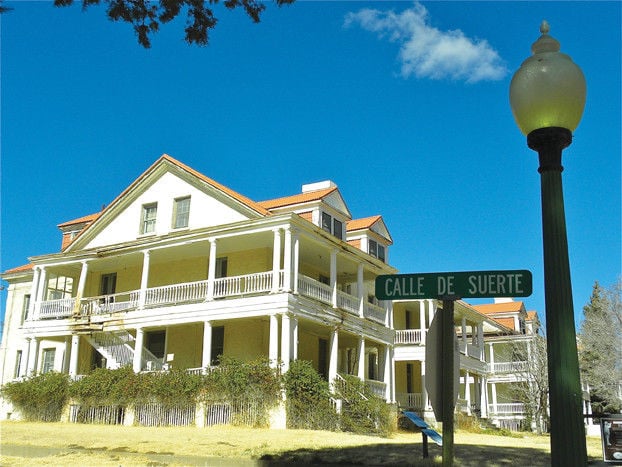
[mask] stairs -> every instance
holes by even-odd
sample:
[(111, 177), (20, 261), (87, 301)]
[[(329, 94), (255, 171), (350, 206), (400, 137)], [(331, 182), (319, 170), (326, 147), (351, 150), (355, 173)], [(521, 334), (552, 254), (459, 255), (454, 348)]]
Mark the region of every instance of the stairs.
[[(106, 358), (108, 368), (114, 369), (133, 364), (135, 349), (135, 339), (127, 330), (121, 330), (112, 332), (94, 332), (90, 335), (84, 336), (87, 340), (102, 356)], [(142, 354), (141, 369), (154, 370), (160, 370), (162, 367), (162, 361), (151, 353), (150, 351), (143, 347)]]

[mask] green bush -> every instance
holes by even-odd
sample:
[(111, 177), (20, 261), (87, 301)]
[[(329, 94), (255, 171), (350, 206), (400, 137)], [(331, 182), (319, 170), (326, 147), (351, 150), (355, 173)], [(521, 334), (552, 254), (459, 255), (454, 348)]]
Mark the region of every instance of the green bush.
[(371, 434), (387, 436), (395, 429), (395, 415), (390, 405), (370, 391), (367, 385), (354, 375), (345, 375), (343, 379), (336, 379), (335, 384), (336, 396), (343, 400), (341, 416), (341, 430), (362, 434)]
[(4, 385), (1, 390), (2, 396), (11, 402), (21, 413), (25, 420), (50, 422), (59, 421), (63, 410), (68, 401), (69, 375), (54, 372), (50, 372), (20, 381), (10, 382)]
[(335, 430), (338, 426), (338, 415), (331, 403), (331, 395), (328, 383), (314, 369), (311, 362), (298, 360), (290, 362), (290, 368), (283, 378), (283, 383), (286, 394), (287, 428), (320, 429)]

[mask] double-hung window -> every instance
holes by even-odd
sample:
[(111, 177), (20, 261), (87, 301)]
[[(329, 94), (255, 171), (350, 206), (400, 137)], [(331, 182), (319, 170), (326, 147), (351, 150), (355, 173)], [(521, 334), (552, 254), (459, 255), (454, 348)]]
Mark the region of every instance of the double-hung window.
[(188, 227), (189, 223), (190, 201), (190, 196), (179, 198), (174, 199), (173, 225), (174, 229), (184, 228)]
[(369, 239), (368, 242), (368, 253), (372, 256), (386, 263), (385, 247), (377, 242), (373, 240)]
[(42, 362), (41, 373), (46, 373), (50, 372), (54, 370), (54, 365), (56, 349), (52, 348), (47, 349), (43, 349)]
[(142, 206), (141, 226), (140, 233), (143, 234), (154, 233), (155, 231), (157, 211), (157, 203), (150, 203)]
[(338, 238), (343, 240), (343, 222), (338, 220), (334, 218), (329, 214), (325, 212), (322, 212), (321, 219), (321, 228), (326, 231), (332, 234)]

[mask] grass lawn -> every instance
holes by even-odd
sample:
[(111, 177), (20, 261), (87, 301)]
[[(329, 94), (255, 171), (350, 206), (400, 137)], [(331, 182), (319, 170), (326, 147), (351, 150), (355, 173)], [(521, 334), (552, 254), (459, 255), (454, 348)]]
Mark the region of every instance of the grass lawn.
[[(322, 431), (298, 430), (275, 430), (220, 426), (207, 428), (183, 427), (156, 428), (52, 423), (6, 422), (0, 422), (1, 445), (0, 465), (5, 466), (172, 466), (275, 466), (290, 463), (305, 464), (376, 465), (393, 466), (440, 465), (441, 448), (429, 442), (430, 459), (423, 461), (421, 434), (399, 432), (388, 438), (383, 438)], [(528, 434), (512, 437), (457, 431), (455, 435), (455, 466), (502, 466), (507, 465), (550, 466), (549, 437)], [(588, 452), (590, 461), (602, 460), (600, 438), (588, 438)]]

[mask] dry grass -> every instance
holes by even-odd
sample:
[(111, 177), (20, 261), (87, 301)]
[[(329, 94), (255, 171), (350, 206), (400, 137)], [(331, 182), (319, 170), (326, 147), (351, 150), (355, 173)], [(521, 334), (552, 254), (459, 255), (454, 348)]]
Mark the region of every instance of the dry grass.
[[(154, 428), (50, 423), (2, 422), (0, 426), (2, 438), (2, 466), (52, 465), (57, 466), (147, 466), (218, 465), (256, 465), (260, 466), (281, 465), (285, 462), (399, 466), (418, 465), (436, 465), (440, 461), (441, 449), (431, 442), (429, 448), (432, 459), (422, 463), (421, 435), (411, 433), (396, 433), (392, 438), (381, 438), (323, 431), (250, 429), (222, 426), (198, 429), (189, 427)], [(456, 465), (472, 466), (520, 465), (550, 465), (548, 437), (531, 435), (508, 437), (479, 434), (458, 431), (455, 435)], [(591, 460), (601, 459), (600, 439), (588, 437), (588, 451)]]

